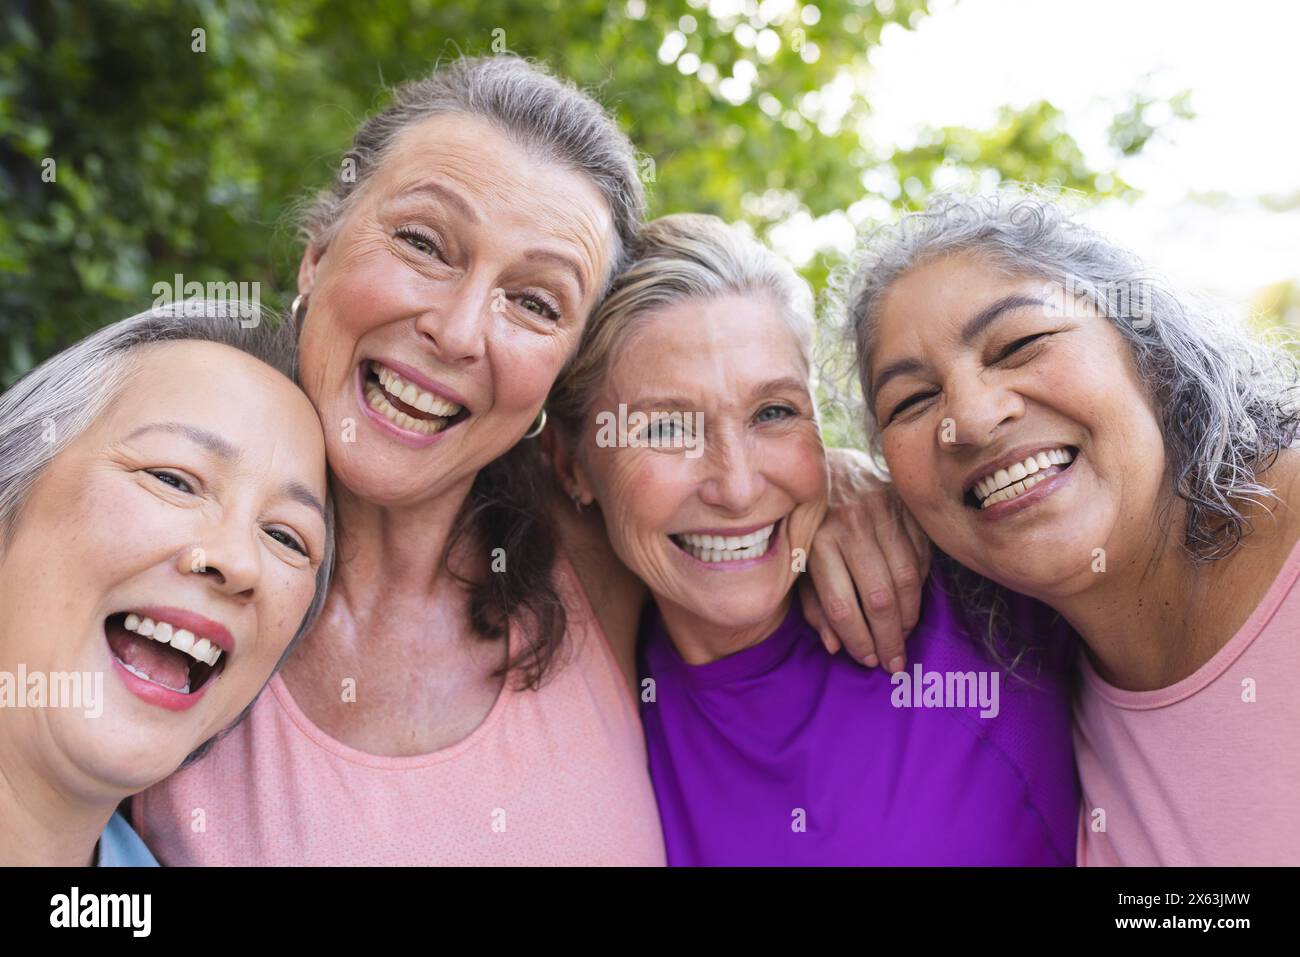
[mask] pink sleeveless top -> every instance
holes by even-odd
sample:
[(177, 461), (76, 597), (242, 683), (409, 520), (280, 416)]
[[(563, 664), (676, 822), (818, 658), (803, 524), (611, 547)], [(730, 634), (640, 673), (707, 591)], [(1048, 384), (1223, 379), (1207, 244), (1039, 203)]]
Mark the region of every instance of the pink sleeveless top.
[(1235, 636), (1199, 670), (1168, 688), (1139, 692), (1117, 689), (1099, 676), (1083, 653), (1079, 658), (1084, 684), (1076, 706), (1075, 750), (1083, 793), (1076, 858), (1081, 866), (1300, 866), (1300, 814), (1296, 809), (1300, 780), (1300, 547), (1298, 541), (1268, 592)]
[(635, 699), (568, 561), (557, 560), (556, 581), (570, 619), (564, 643), (539, 691), (518, 691), (509, 677), (487, 717), (468, 737), (444, 749), (424, 755), (388, 757), (359, 752), (331, 738), (301, 712), (278, 675), (274, 677), (245, 721), (195, 764), (134, 798), (132, 812), (136, 829), (163, 865), (664, 865), (665, 851)]

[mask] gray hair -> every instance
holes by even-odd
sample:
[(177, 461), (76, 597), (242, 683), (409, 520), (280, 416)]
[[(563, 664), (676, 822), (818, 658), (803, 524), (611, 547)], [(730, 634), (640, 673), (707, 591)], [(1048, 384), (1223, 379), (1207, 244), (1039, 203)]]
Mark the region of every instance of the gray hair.
[[(183, 341), (211, 342), (231, 346), (263, 362), (297, 383), (295, 336), (289, 325), (261, 316), (255, 325), (245, 326), (252, 305), (213, 300), (190, 300), (156, 307), (104, 327), (33, 368), (0, 396), (0, 541), (10, 541), (34, 486), (55, 458), (90, 427), (129, 383), (135, 371), (135, 359), (141, 350), (161, 343)], [(334, 525), (332, 504), (327, 500), (325, 555), (317, 574), (314, 598), (290, 645), (276, 666), (277, 670), (318, 617), (324, 605), (334, 563)], [(187, 764), (207, 749), (211, 741), (187, 759)]]
[(522, 146), (538, 153), (540, 157), (588, 176), (608, 204), (616, 233), (607, 270), (615, 274), (644, 217), (645, 194), (638, 172), (636, 150), (611, 117), (596, 101), (569, 82), (552, 77), (542, 66), (509, 54), (491, 57), (462, 58), (436, 68), (429, 76), (401, 85), (392, 92), (392, 104), (360, 124), (333, 184), (319, 192), (300, 217), (303, 239), (316, 248), (328, 244), (342, 219), (404, 131), (435, 115), (458, 114), (484, 118)]
[(600, 304), (584, 332), (578, 353), (555, 386), (546, 407), (576, 438), (591, 404), (599, 393), (618, 352), (653, 311), (687, 300), (710, 300), (729, 293), (767, 293), (775, 299), (795, 335), (805, 367), (810, 366), (813, 325), (813, 299), (809, 287), (792, 266), (750, 235), (714, 216), (699, 214), (672, 214), (647, 223), (631, 252), (630, 263), (615, 279), (607, 298)]
[[(1246, 501), (1277, 498), (1258, 478), (1284, 449), (1295, 445), (1300, 425), (1300, 376), (1295, 359), (1280, 342), (1265, 342), (1231, 319), (1176, 293), (1165, 280), (1146, 269), (1139, 257), (1074, 220), (1054, 192), (1021, 188), (985, 196), (935, 195), (923, 211), (912, 213), (866, 237), (848, 283), (841, 283), (863, 396), (870, 395), (868, 363), (883, 297), (902, 275), (922, 262), (953, 253), (975, 253), (1006, 274), (1043, 277), (1083, 296), (1117, 328), (1130, 350), (1159, 417), (1175, 493), (1185, 503), (1186, 529), (1182, 546), (1194, 562), (1214, 561), (1229, 555), (1253, 528), (1242, 507)], [(883, 467), (879, 426), (870, 407), (863, 409), (871, 453)], [(1137, 290), (1139, 295), (1116, 295), (1117, 290)]]

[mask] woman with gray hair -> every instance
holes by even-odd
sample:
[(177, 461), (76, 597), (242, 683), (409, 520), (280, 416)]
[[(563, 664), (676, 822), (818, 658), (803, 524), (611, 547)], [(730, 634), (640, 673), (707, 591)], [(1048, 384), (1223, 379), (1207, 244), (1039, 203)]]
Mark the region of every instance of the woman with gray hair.
[(1071, 219), (1061, 206), (1036, 194), (1008, 193), (980, 198), (945, 196), (869, 238), (848, 290), (848, 313), (872, 446), (890, 470), (901, 498), (941, 551), (967, 605), (994, 628), (1010, 591), (1034, 597), (1056, 609), (1083, 638), (1074, 743), (1084, 792), (1077, 834), (1082, 864), (1300, 864), (1300, 820), (1293, 811), (1300, 761), (1294, 738), (1300, 721), (1300, 473), (1298, 379), (1294, 358), (1180, 299), (1129, 253)]
[(153, 784), (199, 755), (245, 711), (323, 606), (332, 562), (324, 442), (311, 404), (293, 382), (293, 338), (265, 324), (247, 326), (215, 304), (191, 301), (155, 309), (110, 325), (36, 367), (0, 396), (0, 830), (0, 865), (152, 865), (154, 859), (115, 808), (124, 798)]

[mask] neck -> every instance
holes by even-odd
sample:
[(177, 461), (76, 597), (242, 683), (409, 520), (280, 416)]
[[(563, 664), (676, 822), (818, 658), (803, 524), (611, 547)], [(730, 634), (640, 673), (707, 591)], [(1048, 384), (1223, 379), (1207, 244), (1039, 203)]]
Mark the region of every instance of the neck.
[[(380, 613), (382, 618), (390, 606), (413, 600), (422, 602), (454, 582), (447, 566), (468, 578), (487, 566), (485, 557), (473, 555), (473, 543), (463, 540), (449, 563), (447, 554), (454, 526), (471, 488), (472, 479), (467, 479), (462, 485), (416, 505), (395, 507), (375, 504), (336, 484), (334, 492), (338, 532), (336, 575), (330, 596), (361, 612)], [(360, 597), (356, 603), (349, 600), (353, 595)]]
[(789, 611), (792, 595), (788, 590), (777, 608), (757, 623), (738, 627), (719, 624), (704, 618), (691, 610), (669, 601), (656, 598), (665, 630), (685, 662), (691, 665), (707, 664), (759, 644), (776, 631)]
[[(1198, 671), (1233, 637), (1268, 590), (1296, 540), (1296, 512), (1287, 507), (1288, 496), (1281, 493), (1282, 505), (1273, 511), (1254, 501), (1242, 506), (1253, 529), (1227, 557), (1208, 563), (1194, 563), (1182, 547), (1186, 525), (1181, 518), (1166, 533), (1154, 527), (1125, 562), (1093, 575), (1094, 584), (1067, 597), (1039, 596), (1065, 617), (1083, 639), (1099, 675), (1122, 690), (1145, 691), (1168, 687)], [(1299, 473), (1297, 455), (1287, 454), (1268, 473), (1274, 491), (1290, 487)]]
[(53, 786), (54, 776), (19, 752), (15, 746), (37, 740), (37, 728), (13, 728), (12, 712), (0, 734), (0, 830), (4, 837), (0, 844), (0, 866), (88, 866), (93, 864), (96, 845), (118, 804), (127, 794), (89, 798)]

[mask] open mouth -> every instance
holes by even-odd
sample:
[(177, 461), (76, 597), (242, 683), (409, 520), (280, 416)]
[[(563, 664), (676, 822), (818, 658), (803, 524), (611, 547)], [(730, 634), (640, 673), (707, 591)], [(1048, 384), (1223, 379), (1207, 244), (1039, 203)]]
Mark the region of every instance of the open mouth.
[(470, 414), (467, 409), (413, 384), (379, 362), (368, 360), (362, 364), (364, 398), (368, 406), (400, 428), (421, 435), (434, 435), (468, 418)]
[(183, 695), (194, 695), (224, 669), (227, 656), (224, 650), (205, 637), (197, 636), (189, 630), (131, 612), (123, 612), (109, 616), (105, 622), (105, 631), (110, 649), (116, 660), (129, 672), (142, 680)]
[(717, 563), (760, 558), (773, 548), (778, 538), (777, 532), (782, 520), (777, 521), (762, 528), (739, 535), (680, 533), (669, 536), (675, 545), (697, 560), (706, 563)]
[(979, 510), (1019, 497), (1041, 482), (1070, 469), (1080, 452), (1075, 446), (1062, 446), (1055, 449), (1040, 451), (1005, 469), (999, 469), (976, 482), (964, 495), (964, 504), (968, 507)]

